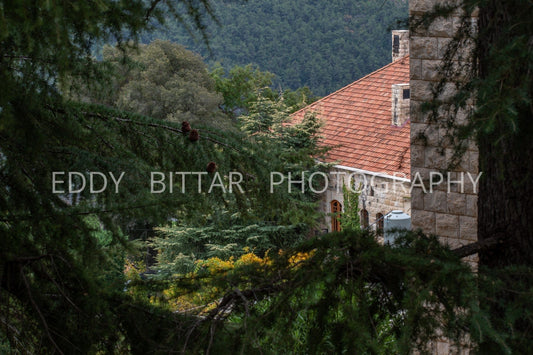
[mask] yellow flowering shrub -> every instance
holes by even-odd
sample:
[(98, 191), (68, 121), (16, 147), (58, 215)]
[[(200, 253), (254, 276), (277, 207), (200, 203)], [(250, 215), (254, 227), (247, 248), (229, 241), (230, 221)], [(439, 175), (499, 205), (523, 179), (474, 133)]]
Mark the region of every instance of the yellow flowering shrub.
[(289, 264), (292, 266), (300, 266), (298, 265), (302, 263), (301, 262), (306, 260), (311, 257), (314, 253), (312, 250), (311, 252), (307, 253), (298, 252), (298, 253), (294, 255), (289, 258)]
[[(273, 259), (268, 256), (268, 253), (262, 258), (258, 256), (248, 249), (244, 249), (245, 253), (238, 258), (231, 257), (227, 260), (223, 260), (217, 257), (196, 261), (196, 271), (183, 275), (177, 275), (175, 276), (193, 281), (198, 283), (195, 291), (186, 288), (178, 285), (173, 285), (166, 289), (157, 297), (152, 296), (149, 302), (162, 306), (166, 306), (175, 311), (182, 312), (191, 312), (201, 314), (206, 312), (215, 307), (217, 303), (227, 291), (224, 287), (219, 287), (213, 282), (216, 278), (237, 270), (240, 268), (249, 266), (268, 267), (272, 265)], [(292, 256), (288, 259), (290, 267), (299, 267), (300, 263), (312, 256), (313, 252), (308, 253), (298, 253)], [(280, 250), (278, 254), (283, 255), (284, 251)]]

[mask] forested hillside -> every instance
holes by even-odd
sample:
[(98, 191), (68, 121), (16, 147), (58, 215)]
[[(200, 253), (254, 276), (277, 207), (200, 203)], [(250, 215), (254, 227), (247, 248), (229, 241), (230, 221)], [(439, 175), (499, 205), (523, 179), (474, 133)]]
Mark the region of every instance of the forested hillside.
[(284, 89), (296, 89), (307, 85), (316, 95), (325, 95), (369, 73), (390, 62), (390, 29), (399, 27), (396, 21), (408, 18), (407, 0), (347, 0), (327, 1), (305, 0), (251, 0), (244, 2), (227, 0), (215, 2), (214, 7), (216, 17), (220, 25), (207, 20), (207, 33), (209, 40), (210, 51), (200, 37), (192, 39), (189, 33), (181, 27), (173, 23), (168, 23), (168, 29), (154, 32), (143, 36), (142, 41), (147, 43), (156, 38), (167, 39), (184, 45), (190, 49), (199, 53), (212, 65), (219, 61), (227, 70), (235, 65), (258, 64), (261, 70), (267, 70), (277, 75), (277, 85)]

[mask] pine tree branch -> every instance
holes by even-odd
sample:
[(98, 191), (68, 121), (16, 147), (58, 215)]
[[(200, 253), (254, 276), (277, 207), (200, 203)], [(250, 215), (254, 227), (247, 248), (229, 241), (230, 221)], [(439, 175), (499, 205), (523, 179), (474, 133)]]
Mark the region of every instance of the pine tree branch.
[[(83, 111), (82, 114), (88, 117), (97, 118), (103, 120), (107, 120), (111, 119), (120, 122), (129, 123), (142, 126), (155, 128), (159, 128), (176, 133), (185, 134), (182, 130), (171, 126), (150, 122), (145, 122), (137, 121), (132, 119), (115, 116), (101, 114), (95, 112)], [(226, 147), (242, 154), (242, 151), (226, 143), (220, 141), (209, 136), (201, 135), (200, 137), (207, 140), (219, 145)], [(66, 114), (66, 110), (56, 108), (50, 105), (46, 105), (47, 108), (52, 111), (57, 113)]]
[(27, 263), (40, 260), (44, 258), (50, 257), (53, 255), (51, 254), (42, 254), (44, 255), (33, 256), (29, 256), (19, 257), (9, 260), (10, 262), (23, 263)]
[(498, 235), (481, 240), (452, 250), (456, 255), (462, 258), (468, 256), (478, 253), (482, 251), (490, 249), (503, 243), (505, 236), (502, 234), (498, 234)]
[(42, 313), (39, 307), (33, 298), (31, 288), (25, 274), (21, 267), (20, 273), (26, 287), (28, 293), (28, 297), (35, 310), (40, 318), (41, 319), (45, 334), (51, 343), (58, 352), (63, 355), (64, 353), (54, 340), (50, 332), (46, 319)]
[(27, 60), (33, 60), (33, 58), (28, 56), (24, 56), (10, 55), (3, 55), (4, 58), (14, 59)]
[(92, 126), (88, 125), (83, 125), (87, 128), (93, 132), (102, 142), (104, 144), (110, 148), (111, 150), (115, 150), (115, 147), (109, 142), (100, 135), (97, 132)]
[[(113, 119), (117, 121), (122, 122), (131, 123), (136, 125), (145, 126), (156, 128), (161, 128), (170, 131), (174, 133), (179, 133), (183, 134), (184, 132), (180, 129), (166, 125), (150, 122), (142, 122), (120, 117), (103, 115), (99, 113), (87, 112), (82, 113), (90, 117), (95, 117), (101, 119)], [(233, 150), (239, 153), (244, 153), (244, 152), (226, 143), (220, 141), (209, 136), (203, 135), (199, 137), (205, 139), (221, 146), (223, 146)], [(254, 179), (256, 178), (255, 175), (246, 173), (246, 175)]]
[[(55, 214), (43, 215), (37, 217), (42, 218), (55, 218), (59, 216), (66, 216), (70, 217), (97, 214), (104, 214), (113, 213), (135, 209), (139, 209), (153, 207), (160, 205), (159, 203), (150, 204), (133, 206), (120, 207), (113, 209), (96, 209), (87, 211), (83, 211), (66, 214)], [(14, 216), (10, 218), (1, 218), (0, 221), (5, 223), (36, 219), (36, 215), (20, 215)]]
[[(150, 122), (143, 122), (121, 117), (114, 116), (104, 115), (100, 113), (90, 112), (83, 112), (83, 114), (87, 116), (106, 120), (111, 119), (121, 122), (130, 123), (137, 125), (155, 128), (159, 128), (170, 131), (174, 133), (178, 133), (183, 134), (184, 132), (180, 129), (166, 125)], [(201, 135), (200, 137), (217, 144), (239, 152), (242, 152), (234, 147), (226, 143), (220, 141), (211, 137), (205, 135)]]

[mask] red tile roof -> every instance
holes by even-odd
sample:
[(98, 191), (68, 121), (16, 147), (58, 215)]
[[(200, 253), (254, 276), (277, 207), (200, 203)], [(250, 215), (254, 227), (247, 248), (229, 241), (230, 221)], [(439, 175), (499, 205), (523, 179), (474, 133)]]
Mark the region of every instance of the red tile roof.
[(336, 164), (378, 173), (410, 178), (410, 125), (408, 120), (402, 127), (392, 126), (391, 104), (392, 84), (409, 83), (409, 56), (406, 56), (364, 77), (296, 112), (292, 116), (296, 121), (300, 121), (306, 112), (314, 112), (323, 120), (322, 137), (321, 144), (333, 147), (329, 152), (326, 160)]

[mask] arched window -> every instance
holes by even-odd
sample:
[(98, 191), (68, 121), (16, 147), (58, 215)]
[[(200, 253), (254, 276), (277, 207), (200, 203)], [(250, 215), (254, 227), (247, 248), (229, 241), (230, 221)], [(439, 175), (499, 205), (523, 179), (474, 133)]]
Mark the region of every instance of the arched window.
[(376, 216), (376, 231), (377, 235), (383, 235), (384, 221), (384, 217), (382, 213), (377, 213)]
[(341, 229), (339, 218), (342, 211), (342, 206), (339, 201), (335, 200), (334, 200), (332, 201), (331, 202), (331, 215), (332, 213), (331, 220), (331, 227), (333, 232), (338, 231), (342, 230)]
[(361, 210), (361, 227), (364, 228), (368, 228), (369, 224), (369, 215), (367, 210), (366, 209), (362, 209), (364, 210)]

